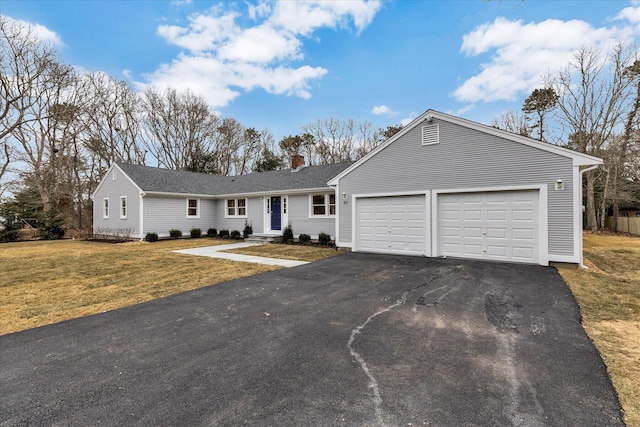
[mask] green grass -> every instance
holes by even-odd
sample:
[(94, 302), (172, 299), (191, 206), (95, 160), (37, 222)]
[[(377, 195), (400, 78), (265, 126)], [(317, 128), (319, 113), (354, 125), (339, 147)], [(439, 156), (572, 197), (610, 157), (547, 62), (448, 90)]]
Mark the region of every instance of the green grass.
[(584, 255), (588, 270), (564, 268), (558, 269), (567, 283), (579, 304), (583, 320), (583, 326), (601, 354), (617, 391), (624, 411), (625, 421), (629, 427), (640, 427), (640, 238), (635, 237), (595, 235), (589, 233), (584, 235)]

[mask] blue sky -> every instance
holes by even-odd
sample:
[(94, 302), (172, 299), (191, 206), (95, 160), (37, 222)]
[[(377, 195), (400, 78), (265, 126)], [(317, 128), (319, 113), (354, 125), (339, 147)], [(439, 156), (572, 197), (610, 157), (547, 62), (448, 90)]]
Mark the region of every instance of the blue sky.
[(373, 0), (351, 1), (272, 2), (256, 1), (229, 2), (193, 1), (29, 0), (1, 0), (0, 14), (35, 25), (40, 36), (58, 47), (63, 61), (79, 68), (102, 71), (128, 80), (138, 91), (151, 84), (190, 90), (206, 98), (214, 111), (236, 118), (246, 127), (269, 128), (277, 140), (286, 135), (299, 133), (302, 125), (323, 117), (371, 121), (376, 128), (408, 121), (430, 108), (486, 123), (506, 111), (520, 109), (523, 99), (540, 84), (542, 74), (567, 64), (573, 53), (582, 46), (595, 46), (604, 50), (615, 41), (639, 42), (640, 36), (640, 0), (625, 1), (439, 0), (383, 2)]

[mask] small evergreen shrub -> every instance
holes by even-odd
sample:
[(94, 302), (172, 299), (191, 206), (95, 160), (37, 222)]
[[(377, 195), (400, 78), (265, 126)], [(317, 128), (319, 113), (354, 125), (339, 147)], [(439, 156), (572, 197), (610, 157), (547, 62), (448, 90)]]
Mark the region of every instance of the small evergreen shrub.
[(306, 234), (300, 234), (298, 239), (300, 244), (305, 245), (309, 244), (309, 243), (311, 239), (310, 235)]
[(200, 228), (194, 228), (190, 230), (190, 237), (193, 238), (200, 238), (202, 233)]
[(0, 230), (0, 242), (14, 242), (18, 241), (20, 236), (19, 231), (21, 227), (19, 222), (14, 220), (11, 216), (7, 215), (7, 218), (2, 225), (4, 226), (4, 230)]
[(232, 239), (237, 240), (241, 238), (241, 234), (239, 230), (233, 230), (232, 232), (231, 230), (230, 237)]
[(282, 236), (283, 243), (287, 244), (292, 242), (294, 238), (292, 225), (290, 221), (285, 228), (284, 228)]
[(170, 237), (174, 239), (177, 239), (183, 236), (181, 230), (177, 229), (171, 229), (169, 233)]
[(219, 233), (219, 237), (224, 239), (229, 238), (229, 230), (227, 229), (221, 229)]
[(44, 217), (42, 222), (42, 226), (39, 229), (39, 238), (46, 240), (55, 240), (62, 239), (64, 235), (65, 231), (64, 226), (64, 220), (54, 209), (50, 209)]
[(252, 225), (249, 221), (248, 223), (245, 219), (245, 223), (243, 231), (243, 237), (246, 238), (253, 233), (253, 230)]
[(215, 228), (209, 228), (207, 231), (207, 236), (210, 237), (216, 237), (217, 235), (217, 229)]
[(150, 242), (154, 242), (158, 241), (158, 234), (156, 233), (147, 233), (145, 239), (145, 241)]
[(318, 237), (318, 240), (321, 245), (326, 246), (331, 242), (331, 237), (329, 234), (322, 232), (321, 232)]

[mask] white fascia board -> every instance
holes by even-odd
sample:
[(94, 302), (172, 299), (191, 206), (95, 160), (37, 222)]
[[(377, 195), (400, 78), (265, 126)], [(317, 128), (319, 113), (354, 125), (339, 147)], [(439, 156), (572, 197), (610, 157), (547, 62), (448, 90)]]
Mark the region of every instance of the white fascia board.
[(345, 176), (392, 143), (417, 126), (428, 119), (431, 121), (435, 119), (455, 124), (525, 145), (572, 159), (574, 166), (589, 166), (602, 164), (603, 160), (600, 158), (530, 138), (518, 135), (486, 125), (443, 113), (433, 110), (428, 110), (414, 120), (393, 136), (346, 169), (328, 182), (329, 185), (336, 185), (341, 178)]
[(124, 177), (142, 194), (144, 193), (142, 189), (114, 162), (109, 168), (94, 191), (91, 197), (93, 199), (98, 191), (107, 180), (109, 176), (111, 176), (113, 169), (117, 169), (119, 174), (120, 174)]
[(487, 125), (432, 110), (428, 110), (425, 114), (434, 118), (452, 123), (505, 139), (520, 143), (535, 148), (539, 149), (566, 157), (571, 158), (574, 166), (598, 165), (603, 163), (603, 159), (545, 142), (522, 136)]
[[(91, 200), (95, 198), (95, 196), (102, 186), (113, 169), (113, 168), (117, 166), (114, 162), (108, 169), (102, 178), (94, 191), (91, 196)], [(119, 168), (118, 169), (121, 171)]]
[(319, 187), (317, 188), (309, 188), (286, 190), (280, 190), (266, 191), (243, 193), (234, 193), (217, 195), (208, 197), (218, 198), (221, 199), (226, 198), (249, 197), (269, 196), (276, 195), (282, 195), (307, 194), (325, 192), (323, 193), (334, 192), (336, 188), (328, 187)]
[(425, 120), (430, 110), (429, 110), (405, 126), (398, 132), (386, 141), (372, 150), (366, 155), (347, 168), (328, 182), (328, 185), (332, 186), (337, 185), (340, 179), (345, 176), (375, 155), (389, 145), (404, 135), (420, 123)]

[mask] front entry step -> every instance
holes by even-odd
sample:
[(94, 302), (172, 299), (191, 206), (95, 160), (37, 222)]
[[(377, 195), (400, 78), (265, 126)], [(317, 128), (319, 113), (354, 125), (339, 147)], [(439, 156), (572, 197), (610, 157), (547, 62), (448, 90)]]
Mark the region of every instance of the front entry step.
[(273, 243), (276, 236), (268, 235), (252, 234), (243, 240), (246, 242), (265, 243)]

